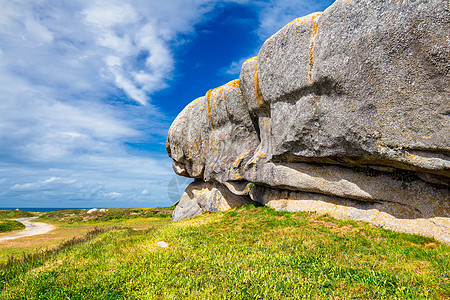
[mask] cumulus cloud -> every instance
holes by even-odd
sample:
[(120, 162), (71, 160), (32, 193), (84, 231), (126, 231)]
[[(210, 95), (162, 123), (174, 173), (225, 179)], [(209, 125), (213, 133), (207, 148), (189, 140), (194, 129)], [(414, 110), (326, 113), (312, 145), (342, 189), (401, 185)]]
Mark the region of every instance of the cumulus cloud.
[(203, 14), (213, 8), (212, 1), (187, 0), (151, 1), (138, 0), (128, 4), (121, 1), (86, 1), (56, 2), (47, 0), (39, 1), (12, 1), (2, 0), (0, 18), (0, 47), (7, 60), (3, 60), (3, 68), (27, 81), (41, 87), (58, 85), (67, 88), (64, 92), (98, 92), (102, 93), (107, 88), (119, 88), (135, 101), (143, 105), (147, 104), (151, 94), (166, 87), (175, 65), (171, 48), (179, 35), (193, 32), (193, 26), (203, 18)]
[[(133, 152), (126, 143), (153, 142), (165, 139), (169, 122), (150, 101), (153, 93), (167, 87), (170, 81), (175, 64), (173, 50), (179, 35), (192, 33), (195, 24), (203, 19), (205, 13), (211, 10), (213, 5), (207, 1), (190, 0), (146, 1), (142, 0), (129, 3), (122, 1), (52, 1), (0, 0), (0, 121), (0, 176), (5, 178), (0, 181), (0, 198), (3, 206), (16, 205), (17, 200), (35, 207), (37, 200), (58, 206), (62, 200), (77, 206), (90, 202), (127, 203), (149, 201), (148, 195), (140, 193), (144, 187), (152, 191), (162, 205), (167, 197), (163, 182), (172, 176), (170, 160), (165, 155)], [(132, 101), (142, 106), (133, 105)]]
[(23, 191), (39, 189), (46, 188), (52, 186), (52, 188), (56, 185), (54, 184), (62, 185), (75, 183), (77, 181), (74, 179), (63, 179), (59, 177), (50, 177), (50, 178), (40, 181), (31, 183), (17, 184), (13, 185), (10, 189), (14, 191)]

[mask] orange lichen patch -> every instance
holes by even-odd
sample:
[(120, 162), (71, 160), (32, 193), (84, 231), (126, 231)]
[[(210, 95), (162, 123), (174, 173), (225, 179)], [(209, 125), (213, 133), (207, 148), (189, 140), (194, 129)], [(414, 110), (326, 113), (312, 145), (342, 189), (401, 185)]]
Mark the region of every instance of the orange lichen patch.
[(233, 166), (236, 168), (238, 167), (243, 159), (248, 153), (248, 151), (245, 151), (244, 153), (233, 162)]
[(208, 115), (211, 122), (212, 127), (214, 130), (214, 122), (212, 117), (211, 106), (211, 96), (212, 90), (209, 90), (206, 94), (207, 101)]
[(254, 86), (254, 91), (257, 102), (259, 107), (262, 107), (263, 105), (263, 101), (262, 94), (260, 89), (259, 78), (258, 66), (257, 65), (255, 66), (253, 82)]
[(263, 158), (267, 157), (267, 154), (260, 151), (257, 153), (257, 157), (259, 158)]
[(221, 100), (222, 100), (225, 107), (226, 113), (229, 119), (231, 119), (231, 116), (229, 112), (228, 106), (224, 92), (225, 90), (229, 91), (231, 89), (238, 89), (238, 93), (240, 93), (239, 85), (239, 81), (238, 79), (230, 81), (226, 84), (211, 90), (211, 94), (210, 94), (215, 101), (214, 102), (218, 108), (220, 101)]
[(293, 20), (284, 26), (282, 30), (290, 26), (294, 23), (297, 25), (304, 23), (311, 23), (312, 20), (317, 17), (321, 14), (323, 13), (321, 12), (315, 12), (317, 13), (312, 13), (306, 16), (300, 17), (297, 18)]
[(233, 174), (232, 179), (234, 180), (238, 180), (242, 179), (242, 177), (239, 172), (240, 171), (237, 171)]
[[(215, 88), (211, 90), (211, 95), (214, 100), (219, 98), (222, 97), (223, 91), (224, 86), (220, 86), (220, 87)], [(219, 101), (214, 101), (217, 106), (218, 102)]]
[(426, 136), (418, 137), (414, 137), (411, 133), (407, 132), (401, 132), (401, 135), (405, 137), (411, 142), (418, 142), (422, 140), (429, 139), (432, 137)]
[(318, 30), (318, 20), (321, 13), (318, 13), (311, 15), (312, 31), (309, 52), (308, 51), (309, 56), (309, 72), (307, 73), (308, 79), (308, 83), (312, 85), (312, 81), (311, 74), (314, 64), (314, 47)]
[(406, 133), (404, 134), (402, 133), (403, 136), (406, 136), (412, 143), (414, 141), (410, 133)]
[(312, 32), (312, 38), (311, 36), (312, 41), (311, 43), (309, 54), (310, 61), (309, 62), (310, 68), (311, 70), (314, 64), (314, 56), (313, 47), (311, 47), (312, 46), (314, 46), (315, 41), (318, 29), (318, 20), (314, 20), (317, 18), (315, 17), (313, 17)]
[(196, 140), (195, 139), (194, 144), (193, 150), (197, 152), (199, 152), (200, 148), (199, 143), (200, 142)]
[(239, 79), (235, 79), (235, 80), (229, 82), (224, 86), (226, 87), (239, 88)]
[(259, 56), (255, 56), (253, 57), (252, 57), (246, 60), (244, 63), (245, 64), (255, 60), (257, 61), (258, 57)]
[[(223, 102), (228, 118), (231, 119), (231, 116), (229, 112), (227, 103), (224, 91), (232, 91), (233, 89), (237, 91), (237, 95), (234, 97), (239, 97), (241, 101), (244, 101), (241, 96), (241, 92), (239, 86), (239, 80), (237, 79), (231, 81), (226, 84), (221, 86), (214, 89), (209, 90), (206, 94), (208, 114), (213, 130), (215, 130), (215, 126), (213, 116), (213, 110), (216, 112), (221, 109), (221, 103)], [(230, 94), (227, 95), (230, 96)]]
[[(222, 98), (225, 108), (228, 119), (232, 119), (231, 118), (228, 108), (228, 105), (226, 99), (226, 98), (223, 94), (223, 92), (224, 88), (228, 88), (233, 86), (234, 85), (230, 84), (231, 82), (220, 88), (220, 97)], [(239, 86), (239, 81), (237, 82), (238, 86)]]
[(198, 98), (193, 101), (187, 106), (188, 110), (189, 110), (193, 109), (195, 105), (201, 97)]
[(269, 128), (269, 124), (268, 119), (266, 116), (264, 119), (265, 128)]

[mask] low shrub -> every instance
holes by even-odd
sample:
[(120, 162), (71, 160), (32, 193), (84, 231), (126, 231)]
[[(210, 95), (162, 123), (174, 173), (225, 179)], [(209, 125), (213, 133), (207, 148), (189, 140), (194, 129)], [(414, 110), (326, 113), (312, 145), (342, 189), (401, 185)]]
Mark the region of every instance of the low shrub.
[(0, 232), (7, 232), (15, 230), (24, 229), (25, 229), (25, 225), (17, 221), (13, 220), (0, 220)]

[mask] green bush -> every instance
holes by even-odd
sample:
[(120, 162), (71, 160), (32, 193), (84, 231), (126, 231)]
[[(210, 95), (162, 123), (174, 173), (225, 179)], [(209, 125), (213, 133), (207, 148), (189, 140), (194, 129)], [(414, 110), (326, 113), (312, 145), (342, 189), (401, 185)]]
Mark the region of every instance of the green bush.
[(0, 232), (5, 232), (22, 229), (25, 229), (25, 225), (17, 221), (11, 220), (0, 220)]

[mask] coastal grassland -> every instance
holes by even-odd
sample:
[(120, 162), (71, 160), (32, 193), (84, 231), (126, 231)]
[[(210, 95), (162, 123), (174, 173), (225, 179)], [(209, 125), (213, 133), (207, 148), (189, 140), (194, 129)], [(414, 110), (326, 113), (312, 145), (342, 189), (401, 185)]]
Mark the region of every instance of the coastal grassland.
[(0, 210), (0, 219), (11, 219), (24, 218), (36, 216), (33, 213), (20, 210)]
[(145, 208), (141, 209), (111, 209), (101, 212), (95, 212), (88, 214), (88, 209), (73, 209), (60, 211), (56, 211), (43, 214), (33, 222), (44, 222), (53, 225), (55, 229), (45, 234), (4, 241), (0, 242), (0, 264), (6, 263), (8, 259), (21, 257), (32, 254), (38, 251), (44, 251), (55, 248), (62, 243), (72, 239), (81, 237), (95, 228), (102, 229), (117, 227), (128, 227), (134, 230), (141, 230), (170, 223), (171, 208)]
[[(24, 229), (25, 229), (25, 225), (17, 221), (13, 220), (14, 219), (31, 217), (35, 216), (35, 214), (28, 212), (20, 210), (0, 210), (0, 236), (2, 236), (12, 234), (19, 232)], [(1, 248), (0, 251), (1, 253)]]
[(114, 208), (91, 211), (87, 209), (71, 209), (54, 211), (42, 214), (37, 221), (48, 222), (61, 222), (70, 224), (77, 223), (85, 223), (87, 222), (96, 223), (104, 221), (113, 221), (129, 219), (150, 218), (156, 216), (163, 218), (170, 218), (173, 208), (172, 206), (167, 208)]
[(25, 225), (17, 221), (13, 220), (0, 220), (0, 233), (14, 231), (14, 230), (18, 230), (25, 229)]
[[(54, 255), (2, 268), (0, 279), (1, 299), (233, 299), (295, 299), (299, 298), (332, 299), (448, 299), (450, 295), (450, 246), (422, 236), (399, 233), (373, 227), (364, 222), (342, 221), (312, 213), (292, 213), (278, 212), (266, 207), (255, 207), (251, 205), (225, 212), (212, 214), (208, 213), (198, 217), (141, 230), (118, 228), (99, 233), (84, 243), (65, 248)], [(170, 245), (166, 248), (157, 247), (158, 241), (165, 241)]]

